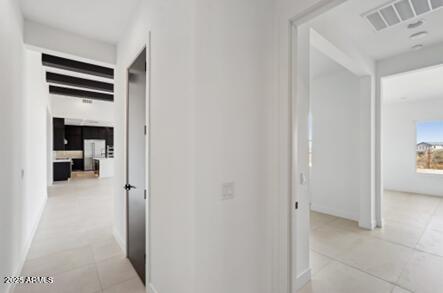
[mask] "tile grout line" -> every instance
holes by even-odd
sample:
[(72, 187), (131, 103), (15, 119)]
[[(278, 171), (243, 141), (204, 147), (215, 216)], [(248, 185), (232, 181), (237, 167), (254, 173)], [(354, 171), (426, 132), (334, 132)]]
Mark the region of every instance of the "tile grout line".
[(354, 269), (360, 272), (370, 276), (379, 280), (383, 281), (392, 285), (400, 287), (395, 283), (391, 281), (387, 280), (373, 274), (362, 269), (349, 264), (345, 262), (334, 257), (329, 256), (314, 250), (314, 252), (315, 252), (323, 256), (330, 258), (334, 261), (343, 265)]

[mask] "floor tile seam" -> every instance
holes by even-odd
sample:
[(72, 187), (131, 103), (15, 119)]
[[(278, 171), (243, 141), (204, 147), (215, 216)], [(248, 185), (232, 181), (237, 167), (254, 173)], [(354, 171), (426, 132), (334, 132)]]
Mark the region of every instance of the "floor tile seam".
[(422, 232), (416, 245), (415, 249), (419, 250), (418, 249), (417, 245), (418, 246), (422, 240), (426, 232), (427, 232), (431, 222), (434, 217), (439, 205), (441, 204), (439, 203), (435, 208), (425, 228)]
[(441, 258), (443, 261), (443, 256), (441, 255), (440, 255), (430, 252), (417, 248), (415, 248), (413, 249), (417, 252), (426, 254), (432, 256), (439, 258)]
[(39, 258), (55, 256), (57, 254), (65, 253), (69, 251), (78, 249), (83, 248), (90, 247), (92, 252), (92, 249), (91, 244), (86, 244), (88, 245), (85, 245), (77, 247), (65, 249), (56, 252), (52, 252), (48, 254), (41, 255), (37, 257), (34, 257), (28, 258), (28, 256), (26, 257), (26, 261), (31, 261), (35, 260)]
[(375, 278), (391, 284), (391, 285), (398, 286), (398, 285), (395, 280), (395, 282), (388, 280), (385, 279), (372, 273), (368, 272), (361, 268), (357, 267), (342, 260), (336, 257), (330, 256), (320, 252), (313, 250), (317, 253), (321, 255), (329, 258), (341, 264), (349, 267), (359, 271)]
[[(387, 239), (381, 238), (380, 236), (372, 235), (364, 235), (358, 232), (355, 232), (348, 229), (344, 227), (334, 227), (342, 231), (344, 231), (352, 233), (361, 237), (364, 237), (368, 239), (374, 239), (379, 240), (392, 244), (404, 247), (404, 248), (415, 249), (417, 248), (415, 246), (413, 247), (397, 242)], [(378, 229), (380, 228), (375, 228)], [(365, 231), (367, 230), (362, 230)], [(418, 240), (417, 243), (419, 242)]]

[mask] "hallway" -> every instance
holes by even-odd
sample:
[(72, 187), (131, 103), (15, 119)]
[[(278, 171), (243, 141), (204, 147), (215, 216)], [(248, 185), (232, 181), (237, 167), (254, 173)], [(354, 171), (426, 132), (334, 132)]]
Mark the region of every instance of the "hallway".
[(68, 183), (56, 184), (49, 189), (49, 195), (47, 205), (45, 209), (22, 272), (23, 276), (54, 277), (54, 284), (42, 284), (18, 285), (14, 292), (18, 293), (31, 292), (63, 292), (88, 293), (103, 292), (112, 293), (125, 292), (132, 293), (145, 292), (145, 288), (121, 250), (112, 233), (113, 199), (112, 194), (113, 190), (112, 179), (80, 178), (72, 180)]
[(389, 191), (385, 191), (384, 202), (384, 212), (385, 228), (372, 231), (360, 230), (355, 222), (311, 211), (311, 255), (312, 281), (298, 292), (302, 293), (392, 293), (434, 293), (443, 287), (443, 280), (440, 275), (443, 268), (443, 200), (438, 198), (424, 195)]

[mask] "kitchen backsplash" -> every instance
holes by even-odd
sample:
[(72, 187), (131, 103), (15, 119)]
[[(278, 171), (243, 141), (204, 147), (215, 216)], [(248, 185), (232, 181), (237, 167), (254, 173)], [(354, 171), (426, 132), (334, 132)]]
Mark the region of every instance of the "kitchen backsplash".
[(54, 155), (55, 159), (63, 159), (67, 158), (76, 159), (83, 159), (83, 151), (54, 151)]

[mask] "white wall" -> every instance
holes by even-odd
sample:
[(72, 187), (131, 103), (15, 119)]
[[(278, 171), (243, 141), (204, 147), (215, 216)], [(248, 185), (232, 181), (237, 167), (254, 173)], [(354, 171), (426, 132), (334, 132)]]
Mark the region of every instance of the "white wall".
[(440, 97), (436, 99), (430, 99), (414, 101), (383, 104), (383, 140), (384, 188), (388, 190), (393, 190), (416, 193), (443, 196), (443, 184), (442, 175), (428, 174), (420, 174), (416, 172), (416, 121), (426, 121), (443, 120), (443, 114), (441, 110), (443, 106), (443, 101)]
[(87, 62), (89, 60), (96, 62), (100, 62), (104, 65), (115, 64), (116, 56), (116, 47), (112, 44), (96, 40), (89, 39), (79, 35), (55, 28), (29, 20), (25, 20), (24, 25), (24, 42), (29, 46), (33, 46), (41, 49), (49, 53), (53, 52), (60, 53), (69, 58), (71, 56), (82, 59)]
[(48, 145), (47, 147), (49, 133), (47, 131), (47, 115), (49, 103), (49, 98), (48, 87), (45, 80), (45, 75), (41, 63), (41, 53), (30, 50), (25, 50), (24, 83), (24, 93), (25, 114), (21, 117), (25, 122), (25, 138), (24, 142), (25, 148), (25, 169), (24, 195), (23, 208), (24, 222), (22, 226), (22, 231), (27, 237), (23, 244), (26, 253), (30, 245), (45, 205), (47, 197), (47, 186), (48, 176), (53, 174), (48, 174)]
[[(0, 155), (2, 159), (2, 167), (0, 171), (0, 184), (2, 188), (0, 194), (0, 233), (1, 237), (0, 244), (0, 276), (10, 276), (17, 275), (19, 269), (23, 244), (27, 236), (23, 233), (22, 226), (25, 225), (23, 210), (23, 180), (21, 176), (21, 170), (24, 166), (23, 152), (24, 131), (24, 123), (20, 120), (24, 113), (22, 89), (23, 56), (22, 27), (22, 17), (16, 0), (0, 1), (0, 87), (1, 91), (0, 100), (0, 135), (1, 139), (0, 150)], [(7, 285), (0, 281), (0, 292), (7, 292)]]
[(137, 12), (118, 45), (115, 84), (116, 121), (115, 134), (115, 164), (116, 168), (115, 181), (115, 235), (122, 243), (126, 239), (124, 193), (123, 186), (125, 182), (125, 130), (126, 70), (146, 45), (148, 37), (148, 30), (152, 30), (152, 71), (151, 128), (151, 175), (149, 188), (151, 195), (151, 253), (150, 257), (151, 267), (151, 284), (158, 293), (176, 292), (195, 293), (194, 264), (194, 169), (193, 128), (193, 53), (192, 49), (193, 35), (193, 2), (180, 0), (150, 0), (140, 2)]
[(115, 123), (115, 103), (107, 101), (96, 100), (92, 100), (92, 103), (83, 103), (83, 99), (81, 98), (65, 96), (50, 94), (50, 100), (53, 117), (88, 120), (104, 122), (108, 123), (112, 125)]
[(312, 161), (310, 189), (311, 195), (312, 210), (359, 221), (360, 192), (360, 163), (362, 152), (360, 146), (360, 126), (359, 122), (360, 108), (359, 100), (360, 90), (360, 79), (345, 69), (312, 79), (310, 92), (312, 120)]
[[(117, 119), (116, 136), (118, 182), (116, 186), (116, 234), (124, 240), (123, 186), (124, 182), (124, 128), (125, 70), (141, 50), (146, 40), (148, 30), (152, 30), (151, 151), (151, 266), (152, 284), (159, 293), (174, 292), (234, 292), (251, 293), (270, 292), (270, 268), (267, 264), (270, 253), (266, 248), (266, 235), (267, 229), (265, 200), (267, 195), (266, 177), (268, 120), (267, 104), (271, 102), (267, 78), (270, 74), (269, 50), (272, 18), (270, 0), (213, 1), (152, 0), (143, 1), (136, 17), (118, 46), (116, 89)], [(223, 182), (235, 182), (235, 199), (221, 201)]]
[[(194, 104), (195, 154), (195, 243), (196, 286), (195, 292), (223, 293), (227, 292), (256, 293), (273, 292), (270, 287), (271, 274), (268, 257), (272, 254), (267, 243), (271, 238), (267, 233), (267, 198), (274, 195), (268, 192), (267, 145), (269, 136), (268, 125), (269, 105), (271, 98), (270, 86), (271, 70), (272, 17), (273, 1), (263, 0), (231, 0), (217, 1), (197, 0), (195, 16), (195, 100)], [(221, 200), (222, 184), (226, 182), (235, 182), (235, 197), (230, 200)]]

